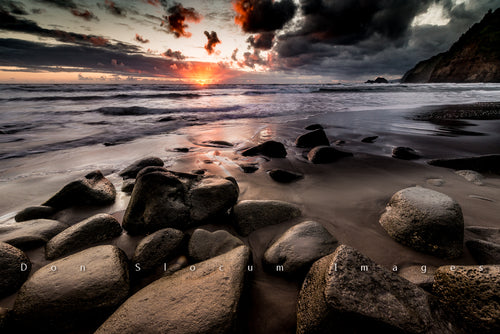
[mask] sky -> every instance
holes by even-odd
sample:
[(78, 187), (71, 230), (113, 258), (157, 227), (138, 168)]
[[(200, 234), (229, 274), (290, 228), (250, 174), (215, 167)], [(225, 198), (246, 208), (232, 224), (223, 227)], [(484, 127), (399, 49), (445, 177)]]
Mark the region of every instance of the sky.
[(418, 62), (446, 50), (471, 26), (482, 18), (488, 10), (500, 7), (500, 0), (179, 0), (0, 0), (0, 83), (195, 83), (202, 84), (225, 83), (329, 83), (365, 81), (380, 76), (390, 79), (398, 79)]

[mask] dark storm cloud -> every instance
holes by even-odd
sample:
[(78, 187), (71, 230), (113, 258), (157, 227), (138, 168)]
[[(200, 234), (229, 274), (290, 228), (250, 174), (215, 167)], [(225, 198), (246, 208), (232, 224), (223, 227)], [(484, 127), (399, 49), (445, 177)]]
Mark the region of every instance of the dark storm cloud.
[(190, 7), (186, 8), (182, 6), (182, 4), (176, 3), (166, 10), (169, 15), (165, 16), (166, 21), (162, 22), (162, 26), (165, 26), (168, 30), (170, 32), (174, 34), (174, 36), (178, 38), (182, 36), (185, 37), (191, 37), (191, 33), (185, 30), (189, 26), (184, 22), (191, 22), (196, 23), (201, 21), (202, 17), (195, 9)]
[[(472, 24), (479, 21), (489, 8), (495, 8), (499, 6), (498, 0), (477, 0), (458, 5), (452, 0), (387, 0), (383, 1), (367, 0), (301, 0), (300, 14), (301, 18), (299, 25), (291, 31), (277, 35), (273, 51), (278, 54), (279, 61), (274, 65), (281, 69), (306, 73), (329, 75), (345, 80), (361, 79), (381, 74), (387, 75), (400, 76), (420, 61), (447, 50)], [(450, 20), (449, 24), (441, 26), (433, 25), (412, 26), (415, 17), (425, 12), (433, 3), (442, 6)]]
[(53, 38), (59, 41), (67, 43), (72, 43), (82, 45), (89, 45), (108, 48), (124, 52), (139, 52), (140, 49), (136, 46), (131, 45), (120, 42), (112, 42), (102, 36), (88, 35), (53, 29), (46, 29), (39, 26), (33, 21), (16, 17), (7, 12), (0, 10), (0, 30), (4, 30), (32, 34), (40, 37)]
[(221, 43), (221, 42), (218, 37), (216, 32), (214, 31), (213, 30), (210, 34), (208, 31), (204, 31), (204, 33), (208, 40), (204, 47), (205, 49), (208, 53), (210, 55), (214, 52), (214, 48), (216, 45)]
[(117, 5), (116, 4), (114, 1), (109, 0), (105, 0), (104, 3), (104, 8), (110, 13), (116, 16), (126, 17), (126, 10), (123, 8)]
[(169, 49), (160, 55), (164, 56), (163, 57), (167, 58), (171, 58), (179, 60), (184, 60), (186, 57), (180, 52), (182, 51), (174, 51), (170, 49)]
[(0, 3), (0, 8), (3, 10), (15, 15), (27, 15), (28, 13), (25, 9), (24, 5), (22, 3), (15, 1), (3, 1), (1, 5)]
[(150, 57), (139, 54), (131, 54), (109, 49), (98, 48), (82, 45), (48, 45), (43, 43), (27, 41), (15, 39), (0, 39), (0, 66), (14, 66), (28, 69), (32, 71), (40, 70), (57, 71), (62, 68), (66, 71), (73, 69), (78, 72), (84, 71), (95, 72), (100, 72), (131, 75), (130, 74), (149, 76), (164, 76), (174, 74), (171, 65), (176, 64), (176, 68), (183, 68), (184, 64), (171, 60), (155, 57)]
[(77, 5), (71, 0), (36, 0), (36, 1), (56, 6), (60, 8), (67, 9), (76, 9), (77, 7)]
[(246, 67), (255, 68), (256, 65), (267, 66), (269, 65), (268, 61), (262, 57), (259, 50), (253, 50), (253, 52), (247, 52), (243, 53), (243, 60), (238, 62), (239, 67)]
[(135, 40), (141, 43), (148, 43), (150, 42), (149, 39), (147, 39), (140, 35), (136, 33), (135, 36)]
[(88, 21), (93, 20), (98, 20), (98, 19), (93, 13), (88, 10), (86, 10), (72, 9), (71, 12), (74, 16), (83, 18), (84, 19)]
[(267, 0), (233, 0), (233, 7), (236, 12), (235, 22), (240, 25), (243, 31), (253, 33), (274, 31), (283, 28), (285, 24), (291, 20), (295, 14), (297, 7), (293, 1), (294, 0), (283, 0), (279, 1)]
[(262, 50), (268, 50), (272, 48), (275, 35), (274, 33), (270, 32), (266, 32), (264, 33), (263, 33), (251, 36), (247, 39), (247, 41), (250, 45), (251, 48)]

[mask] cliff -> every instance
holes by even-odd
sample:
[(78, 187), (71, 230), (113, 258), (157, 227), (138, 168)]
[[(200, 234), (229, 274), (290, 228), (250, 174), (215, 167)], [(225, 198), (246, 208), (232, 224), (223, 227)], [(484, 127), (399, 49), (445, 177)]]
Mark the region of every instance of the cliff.
[(454, 82), (458, 83), (477, 82), (500, 82), (500, 8), (493, 12), (490, 10), (479, 23), (475, 24), (453, 44), (449, 50), (421, 62), (403, 76), (402, 82), (409, 83), (444, 82)]

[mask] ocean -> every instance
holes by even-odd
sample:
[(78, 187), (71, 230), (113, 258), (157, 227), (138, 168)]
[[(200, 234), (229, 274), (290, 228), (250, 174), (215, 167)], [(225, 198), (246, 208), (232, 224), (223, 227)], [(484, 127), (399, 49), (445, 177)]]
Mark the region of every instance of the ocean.
[[(401, 110), (430, 105), (461, 104), (477, 102), (500, 101), (500, 84), (423, 84), (415, 85), (393, 84), (269, 85), (209, 85), (205, 86), (185, 85), (82, 85), (76, 84), (12, 85), (0, 85), (0, 160), (97, 144), (112, 146), (143, 137), (168, 133), (184, 127), (224, 120), (267, 119), (271, 122), (280, 122), (306, 118), (316, 115), (343, 112), (354, 112), (364, 110)], [(403, 126), (403, 132), (423, 130)], [(360, 120), (365, 123), (376, 121), (367, 117)], [(356, 124), (366, 128), (370, 128), (370, 124)]]

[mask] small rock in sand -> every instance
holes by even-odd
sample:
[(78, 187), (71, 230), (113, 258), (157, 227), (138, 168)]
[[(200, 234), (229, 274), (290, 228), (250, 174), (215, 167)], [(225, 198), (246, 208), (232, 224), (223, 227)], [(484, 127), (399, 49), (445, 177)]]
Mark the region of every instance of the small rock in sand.
[(250, 156), (263, 155), (272, 158), (285, 158), (287, 154), (286, 150), (283, 144), (279, 142), (275, 141), (267, 141), (259, 145), (249, 148), (240, 153), (244, 156)]
[(464, 229), (464, 221), (460, 205), (454, 200), (448, 196), (433, 190), (420, 187), (410, 187), (397, 192), (391, 198), (386, 207), (386, 211), (381, 216), (379, 222), (389, 235), (397, 241), (418, 251), (445, 258), (455, 258), (461, 256), (463, 247)]
[(54, 236), (61, 232), (68, 227), (67, 225), (55, 220), (41, 219), (31, 220), (14, 224), (0, 226), (0, 241), (7, 243), (24, 250), (39, 247), (43, 245)]
[(44, 219), (49, 218), (57, 212), (54, 208), (47, 206), (32, 206), (26, 208), (22, 210), (16, 214), (15, 219), (17, 222), (21, 222), (29, 220), (38, 219)]
[(31, 263), (27, 256), (19, 249), (4, 242), (0, 242), (0, 298), (15, 293), (19, 288), (27, 279), (31, 269)]
[(479, 264), (500, 264), (500, 244), (488, 241), (476, 239), (471, 239), (473, 240), (469, 240), (465, 243), (471, 254), (474, 258)]
[(135, 178), (136, 177), (138, 172), (142, 169), (149, 166), (163, 166), (164, 164), (163, 160), (157, 157), (148, 157), (136, 161), (121, 171), (120, 170), (119, 175), (125, 179), (131, 178)]
[(392, 152), (392, 157), (399, 159), (406, 160), (411, 160), (418, 159), (421, 157), (416, 151), (411, 148), (407, 147), (395, 147)]
[(270, 176), (274, 181), (282, 183), (289, 183), (300, 179), (303, 178), (303, 174), (291, 171), (289, 171), (281, 169), (273, 169), (268, 172)]
[(479, 173), (472, 170), (459, 170), (455, 172), (456, 174), (461, 176), (467, 180), (468, 181), (480, 186), (483, 185), (482, 178), (483, 180), (483, 176)]
[(373, 143), (380, 137), (378, 136), (368, 136), (370, 137), (366, 137), (361, 140), (361, 142), (366, 143)]
[(133, 265), (139, 264), (141, 271), (147, 272), (153, 270), (157, 267), (159, 267), (165, 262), (167, 262), (178, 255), (184, 243), (184, 234), (182, 231), (170, 228), (166, 228), (157, 231), (143, 238), (137, 246), (134, 253), (132, 260)]
[(319, 129), (315, 130), (299, 136), (295, 141), (295, 145), (298, 147), (305, 148), (310, 148), (318, 146), (328, 146), (330, 145), (329, 140), (325, 133), (323, 129)]
[(174, 151), (178, 152), (185, 153), (189, 152), (189, 148), (174, 148)]
[(353, 154), (349, 152), (341, 151), (329, 146), (317, 146), (310, 151), (307, 156), (309, 161), (315, 164), (319, 164), (330, 163), (334, 162), (341, 158), (353, 156)]
[(259, 164), (257, 163), (240, 163), (238, 165), (243, 172), (246, 173), (253, 173), (259, 169)]
[(298, 206), (291, 203), (275, 200), (244, 200), (235, 205), (233, 209), (233, 215), (237, 230), (239, 231), (240, 235), (245, 236), (258, 229), (271, 225), (278, 224), (297, 217), (301, 215), (301, 211)]
[(78, 223), (66, 229), (52, 238), (46, 245), (45, 250), (46, 258), (52, 260), (89, 246), (93, 244), (113, 238), (121, 235), (122, 231), (121, 225), (119, 223), (114, 217), (108, 214), (97, 214)]
[(311, 264), (318, 259), (331, 253), (337, 248), (337, 240), (319, 223), (312, 221), (306, 221), (290, 228), (271, 244), (264, 254), (263, 261), (265, 266), (275, 272), (276, 266), (283, 266), (283, 274), (292, 274), (301, 273), (308, 269)]
[(82, 178), (76, 181), (71, 182), (65, 186), (51, 198), (41, 205), (53, 207), (58, 210), (76, 206), (92, 205), (99, 206), (110, 205), (115, 201), (116, 193), (115, 187), (100, 171), (96, 170), (86, 175)]
[(427, 179), (426, 182), (427, 183), (434, 186), (439, 187), (443, 186), (445, 182), (443, 179), (435, 178), (433, 179)]
[(220, 230), (211, 232), (201, 229), (196, 229), (193, 233), (189, 241), (188, 249), (190, 257), (197, 262), (203, 261), (228, 252), (237, 247), (244, 245), (242, 241), (225, 230)]

